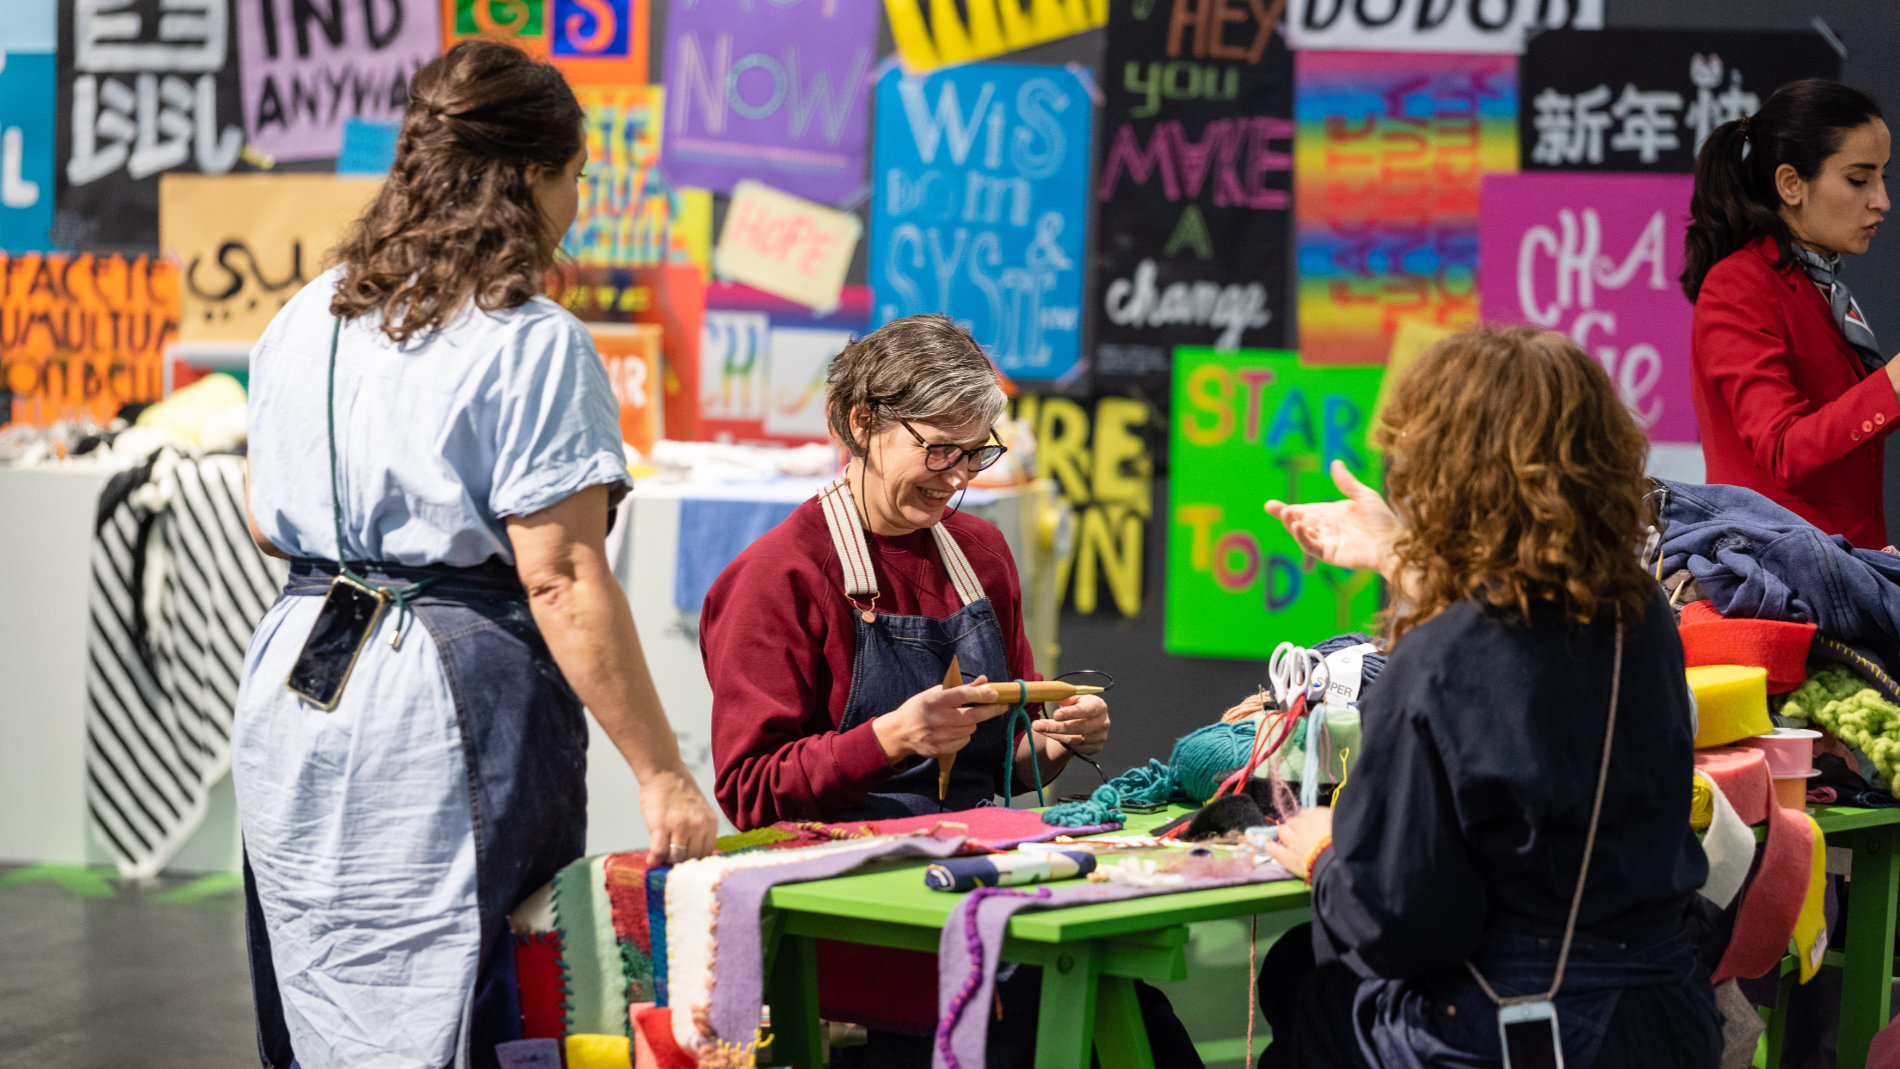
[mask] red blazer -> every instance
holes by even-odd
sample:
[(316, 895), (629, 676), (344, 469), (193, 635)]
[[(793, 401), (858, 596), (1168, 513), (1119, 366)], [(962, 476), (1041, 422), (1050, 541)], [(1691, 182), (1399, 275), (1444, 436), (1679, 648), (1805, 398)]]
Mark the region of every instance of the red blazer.
[(1834, 321), (1830, 307), (1815, 284), (1795, 265), (1782, 274), (1775, 271), (1776, 245), (1764, 237), (1719, 261), (1707, 275), (1694, 308), (1692, 340), (1692, 387), (1709, 482), (1750, 487), (1788, 508), (1826, 532), (1841, 535), (1860, 548), (1879, 548), (1887, 544), (1882, 498), (1884, 438), (1900, 426), (1900, 402), (1886, 374), (1869, 375)]

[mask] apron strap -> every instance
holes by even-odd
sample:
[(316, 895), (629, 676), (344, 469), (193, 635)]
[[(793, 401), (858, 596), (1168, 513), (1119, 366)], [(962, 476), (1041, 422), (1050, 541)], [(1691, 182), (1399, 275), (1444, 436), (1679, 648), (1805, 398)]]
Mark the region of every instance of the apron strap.
[[(879, 592), (872, 564), (870, 551), (847, 479), (842, 477), (819, 490), (818, 498), (843, 571), (847, 596), (876, 598)], [(943, 561), (962, 604), (966, 606), (986, 598), (983, 587), (954, 537), (940, 522), (930, 529)]]

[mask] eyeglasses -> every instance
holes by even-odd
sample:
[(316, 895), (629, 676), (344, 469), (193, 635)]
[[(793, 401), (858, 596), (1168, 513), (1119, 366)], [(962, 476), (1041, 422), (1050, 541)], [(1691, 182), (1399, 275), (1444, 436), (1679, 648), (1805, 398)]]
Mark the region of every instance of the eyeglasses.
[[(928, 470), (935, 472), (949, 471), (967, 462), (972, 472), (980, 472), (993, 465), (1008, 449), (998, 441), (993, 441), (975, 448), (966, 449), (954, 444), (929, 444), (902, 417), (894, 417), (925, 451), (925, 465)], [(996, 436), (992, 428), (989, 437), (994, 440)]]

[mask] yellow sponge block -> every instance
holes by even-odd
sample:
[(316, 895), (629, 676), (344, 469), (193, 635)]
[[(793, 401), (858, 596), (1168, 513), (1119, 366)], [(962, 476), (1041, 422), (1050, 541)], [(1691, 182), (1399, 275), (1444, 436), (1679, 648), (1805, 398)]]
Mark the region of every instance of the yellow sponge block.
[(1754, 735), (1771, 733), (1773, 726), (1767, 708), (1767, 672), (1764, 668), (1729, 665), (1712, 665), (1687, 668), (1687, 679), (1696, 704), (1697, 726), (1695, 744), (1697, 749), (1726, 745)]

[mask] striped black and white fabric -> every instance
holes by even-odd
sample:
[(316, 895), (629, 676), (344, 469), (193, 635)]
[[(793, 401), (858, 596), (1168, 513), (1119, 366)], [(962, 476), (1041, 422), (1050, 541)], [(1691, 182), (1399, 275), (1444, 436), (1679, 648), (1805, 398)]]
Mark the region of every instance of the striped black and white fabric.
[(157, 874), (202, 822), (209, 790), (228, 771), (234, 705), (250, 636), (281, 588), (287, 567), (256, 550), (244, 519), (244, 461), (236, 456), (191, 456), (167, 446), (146, 464), (113, 478), (102, 498), (93, 546), (87, 684), (87, 797), (91, 832), (128, 878)]

